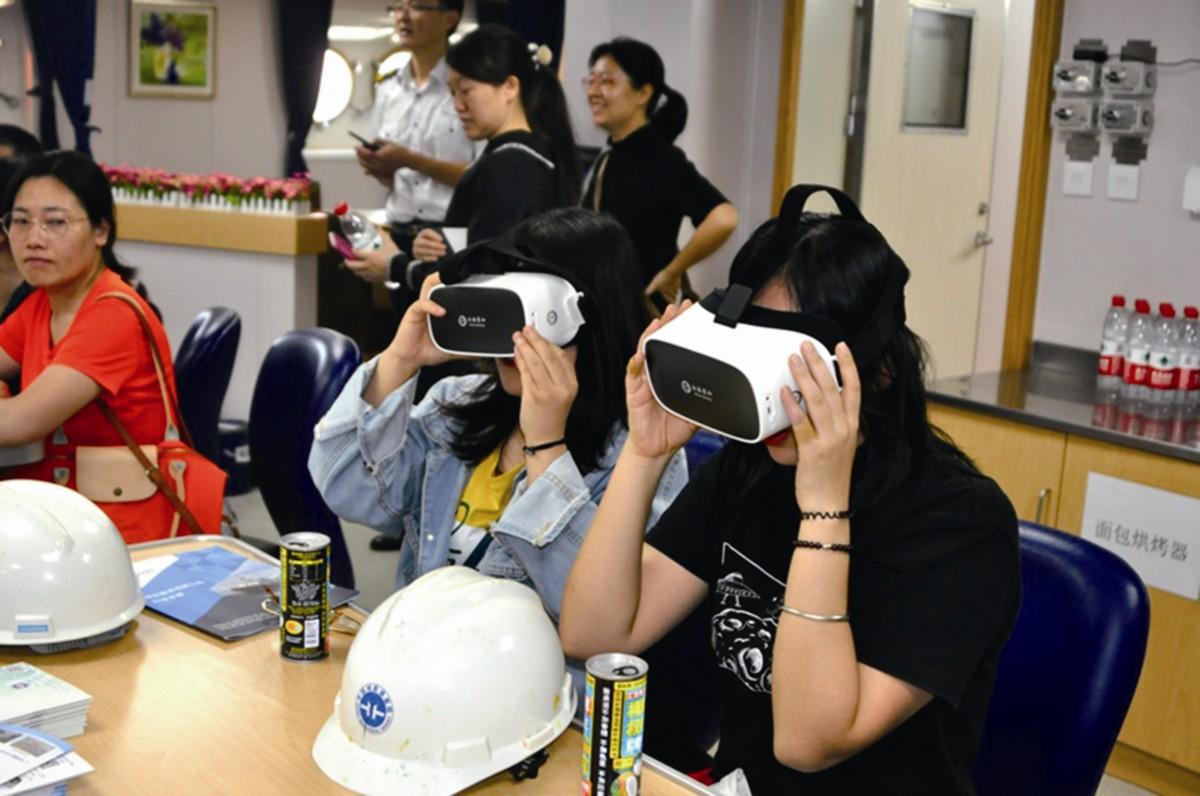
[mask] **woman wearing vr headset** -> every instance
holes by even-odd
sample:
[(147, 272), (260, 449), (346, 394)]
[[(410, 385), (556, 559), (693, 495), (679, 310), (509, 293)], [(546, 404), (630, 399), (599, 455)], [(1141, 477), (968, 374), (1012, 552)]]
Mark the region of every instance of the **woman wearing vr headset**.
[[(426, 279), (420, 298), (409, 307), (388, 349), (356, 372), (316, 429), (308, 467), (327, 504), (343, 518), (403, 536), (396, 588), (448, 563), (470, 566), (486, 574), (520, 580), (535, 588), (551, 616), (556, 620), (567, 573), (603, 493), (625, 434), (625, 407), (621, 377), (646, 315), (628, 271), (636, 258), (625, 232), (613, 220), (574, 207), (549, 211), (523, 223), (511, 231), (511, 239), (584, 294), (583, 323), (573, 341), (560, 349), (528, 327), (514, 336), (515, 356), (482, 361), (486, 373), (444, 378), (415, 406), (414, 392), (419, 371), (453, 359), (433, 342), (427, 319), (444, 317), (446, 311), (428, 296), (439, 280), (436, 274)], [(654, 486), (651, 515), (656, 517), (687, 481), (684, 459), (677, 454)]]
[[(503, 234), (517, 223), (549, 208), (576, 205), (579, 190), (574, 139), (562, 87), (550, 67), (552, 53), (544, 47), (533, 48), (508, 27), (488, 24), (475, 29), (447, 50), (448, 79), (457, 112), (469, 139), (488, 143), (455, 187), (442, 226), (466, 229), (467, 244)], [(361, 260), (387, 272), (392, 280), (415, 292), (428, 269), (415, 264), (435, 262), (450, 251), (441, 232), (427, 227), (414, 238), (411, 259), (389, 241), (377, 252), (358, 251)]]
[[(589, 58), (590, 73), (582, 79), (594, 122), (609, 134), (608, 146), (598, 156), (584, 183), (583, 206), (612, 214), (629, 232), (637, 250), (646, 294), (660, 308), (675, 300), (683, 285), (687, 270), (716, 251), (735, 229), (739, 217), (733, 205), (702, 175), (674, 142), (687, 122), (687, 104), (683, 96), (666, 84), (663, 61), (652, 46), (631, 38), (621, 37), (594, 46)], [(676, 243), (683, 217), (687, 216), (695, 226), (694, 234), (681, 250)]]
[[(706, 599), (711, 607), (713, 645), (722, 678), (717, 693), (695, 695), (721, 705), (721, 735), (712, 775), (719, 779), (741, 768), (754, 793), (974, 793), (971, 776), (1000, 651), (1015, 620), (1020, 593), (1016, 517), (1005, 495), (926, 420), (923, 343), (903, 322), (903, 283), (909, 272), (879, 233), (842, 194), (847, 206), (840, 217), (795, 213), (793, 222), (767, 221), (734, 259), (733, 279), (752, 289), (755, 317), (812, 316), (835, 323), (863, 356), (859, 361), (844, 341), (834, 346), (842, 387), (810, 341), (798, 342), (777, 366), (790, 372), (804, 404), (785, 387), (779, 395), (791, 426), (757, 444), (730, 443), (703, 465), (646, 537), (632, 531), (647, 520), (652, 485), (669, 457), (691, 437), (697, 427), (662, 408), (651, 391), (644, 353), (630, 359), (626, 383), (630, 431), (606, 493), (568, 581), (559, 628), (567, 654), (580, 657), (607, 651), (643, 651)], [(648, 336), (690, 309), (687, 302), (649, 325)]]

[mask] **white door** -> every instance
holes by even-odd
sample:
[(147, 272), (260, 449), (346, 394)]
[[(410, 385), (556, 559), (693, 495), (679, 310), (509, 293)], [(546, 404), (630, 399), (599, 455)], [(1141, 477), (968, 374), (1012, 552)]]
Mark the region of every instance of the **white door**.
[(1005, 21), (1005, 0), (948, 0), (944, 2), (877, 0), (874, 10), (861, 194), (861, 210), (882, 232), (913, 273), (905, 293), (909, 326), (926, 340), (932, 352), (936, 378), (970, 373), (973, 366), (988, 223), (988, 212)]

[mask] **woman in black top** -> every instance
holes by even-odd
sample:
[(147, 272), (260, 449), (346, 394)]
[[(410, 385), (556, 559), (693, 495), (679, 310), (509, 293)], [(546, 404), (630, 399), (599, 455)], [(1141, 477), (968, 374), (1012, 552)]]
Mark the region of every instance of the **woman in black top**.
[[(660, 304), (677, 300), (687, 270), (716, 251), (735, 229), (739, 215), (733, 205), (697, 170), (681, 149), (672, 143), (683, 130), (687, 119), (687, 106), (683, 96), (666, 85), (663, 62), (651, 45), (623, 37), (595, 46), (589, 57), (590, 74), (583, 80), (594, 122), (609, 133), (608, 147), (601, 152), (584, 182), (583, 206), (612, 214), (629, 231), (639, 255), (646, 294)], [(681, 223), (686, 215), (696, 230), (681, 251), (676, 244)]]
[[(552, 57), (546, 47), (533, 48), (512, 31), (500, 25), (482, 25), (447, 50), (448, 80), (457, 113), (469, 138), (488, 142), (483, 152), (467, 170), (455, 188), (443, 223), (444, 227), (466, 227), (468, 243), (503, 234), (518, 223), (547, 209), (575, 205), (579, 190), (574, 151), (574, 139), (560, 82), (548, 67)], [(355, 252), (363, 259), (391, 259), (388, 272), (392, 280), (410, 289), (414, 298), (427, 269), (413, 267), (416, 262), (435, 262), (449, 252), (445, 238), (436, 229), (425, 229), (414, 238), (411, 260), (387, 241), (379, 252)]]
[[(1000, 652), (1017, 614), (1020, 587), (1016, 516), (1004, 494), (926, 420), (922, 342), (900, 322), (876, 358), (856, 363), (845, 343), (836, 345), (842, 391), (808, 342), (785, 363), (802, 394), (807, 413), (786, 388), (779, 395), (792, 426), (759, 445), (730, 443), (703, 465), (644, 540), (640, 530), (665, 461), (689, 439), (696, 427), (662, 410), (649, 391), (641, 352), (631, 359), (626, 379), (629, 432), (607, 491), (571, 571), (562, 606), (560, 632), (566, 653), (583, 659), (594, 653), (643, 651), (705, 600), (711, 612), (713, 646), (722, 679), (716, 694), (696, 695), (720, 703), (721, 733), (713, 774), (720, 778), (740, 767), (755, 794), (972, 793), (971, 768), (979, 743)], [(734, 274), (764, 274), (751, 284), (758, 307), (826, 317), (856, 340), (881, 302), (888, 276), (907, 278), (907, 269), (872, 225), (840, 216), (804, 215), (793, 232), (770, 242), (776, 221), (761, 226), (734, 261)], [(650, 325), (648, 334), (687, 309), (686, 302)]]

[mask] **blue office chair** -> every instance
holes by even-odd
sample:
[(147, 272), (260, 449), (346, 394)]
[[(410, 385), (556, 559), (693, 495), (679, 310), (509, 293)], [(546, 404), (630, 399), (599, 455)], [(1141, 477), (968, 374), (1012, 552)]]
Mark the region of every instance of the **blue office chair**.
[(269, 348), (257, 377), (249, 419), (249, 440), (253, 476), (279, 535), (310, 530), (327, 535), (332, 541), (330, 577), (333, 583), (348, 587), (355, 586), (353, 568), (339, 520), (326, 505), (308, 473), (307, 462), (312, 442), (312, 428), (328, 410), (362, 359), (354, 341), (338, 332), (320, 327), (290, 331), (279, 338)]
[(213, 463), (220, 463), (218, 425), (221, 407), (229, 384), (240, 339), (241, 322), (237, 311), (223, 307), (214, 307), (201, 311), (190, 326), (175, 355), (174, 367), (180, 411), (195, 448)]
[(699, 429), (685, 445), (685, 453), (689, 474), (695, 473), (697, 468), (706, 460), (722, 448), (726, 444), (726, 439), (712, 432)]
[(1022, 603), (1016, 625), (999, 661), (996, 682), (974, 778), (981, 796), (1008, 794), (1068, 796), (1094, 795), (1130, 704), (1142, 668), (1149, 628), (1149, 601), (1145, 587), (1136, 572), (1118, 556), (1082, 538), (1030, 523), (1020, 524), (1020, 550), (1022, 570)]

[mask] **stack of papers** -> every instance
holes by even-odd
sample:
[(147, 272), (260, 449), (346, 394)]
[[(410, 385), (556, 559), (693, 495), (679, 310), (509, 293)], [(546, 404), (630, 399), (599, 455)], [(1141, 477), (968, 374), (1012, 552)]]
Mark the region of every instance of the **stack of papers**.
[[(280, 565), (213, 545), (201, 549), (143, 559), (134, 562), (134, 568), (148, 608), (226, 641), (231, 641), (269, 630), (278, 630), (280, 623), (277, 608), (273, 612), (264, 608), (264, 600), (272, 603), (280, 588)], [(328, 600), (330, 608), (344, 604), (357, 595), (357, 591), (330, 585)]]
[(8, 722), (41, 731), (60, 738), (68, 738), (82, 734), (86, 728), (87, 712), (92, 702), (91, 695), (64, 681), (23, 661), (0, 667), (0, 722)]
[(66, 793), (68, 780), (92, 771), (93, 767), (73, 751), (70, 744), (50, 735), (15, 724), (0, 724), (0, 796), (61, 796)]

